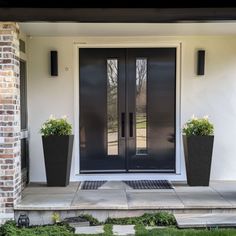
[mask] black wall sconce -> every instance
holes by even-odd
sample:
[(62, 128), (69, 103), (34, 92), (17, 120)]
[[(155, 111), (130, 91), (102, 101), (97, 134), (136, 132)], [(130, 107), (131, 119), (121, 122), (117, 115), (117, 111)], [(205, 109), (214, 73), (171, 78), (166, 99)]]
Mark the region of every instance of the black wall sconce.
[(30, 222), (29, 217), (25, 214), (20, 214), (19, 219), (18, 217), (18, 222), (17, 222), (19, 227), (29, 227)]
[(197, 75), (204, 75), (205, 73), (205, 50), (198, 50), (197, 53)]
[(51, 71), (50, 69), (51, 73), (51, 76), (58, 76), (58, 52), (56, 51), (51, 51), (50, 53)]

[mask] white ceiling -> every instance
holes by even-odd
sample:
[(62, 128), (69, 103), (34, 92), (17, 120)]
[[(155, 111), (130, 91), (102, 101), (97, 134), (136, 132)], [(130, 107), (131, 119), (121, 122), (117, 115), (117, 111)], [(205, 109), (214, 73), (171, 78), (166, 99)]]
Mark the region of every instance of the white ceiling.
[(236, 35), (236, 22), (229, 22), (207, 23), (57, 23), (35, 22), (33, 23), (19, 23), (21, 31), (25, 33), (30, 36), (144, 36), (148, 35), (153, 36), (164, 36), (187, 35)]

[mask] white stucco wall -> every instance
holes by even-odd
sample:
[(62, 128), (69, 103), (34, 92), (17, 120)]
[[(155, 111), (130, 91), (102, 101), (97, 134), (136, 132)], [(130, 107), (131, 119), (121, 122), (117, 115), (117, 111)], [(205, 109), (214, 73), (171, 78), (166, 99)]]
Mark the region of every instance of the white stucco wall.
[[(221, 179), (230, 180), (236, 179), (236, 147), (235, 143), (236, 129), (236, 36), (184, 36), (182, 37), (167, 37), (103, 38), (41, 37), (28, 38), (28, 102), (29, 118), (30, 140), (30, 182), (45, 181), (45, 171), (41, 138), (39, 131), (41, 124), (52, 114), (58, 116), (67, 115), (70, 121), (74, 123), (74, 78), (75, 62), (73, 58), (74, 48), (74, 42), (131, 42), (151, 42), (155, 43), (160, 42), (181, 42), (182, 47), (181, 60), (181, 125), (193, 114), (200, 116), (207, 114), (215, 125), (215, 139), (212, 166), (211, 179), (217, 180)], [(206, 49), (206, 61), (205, 76), (196, 76), (196, 59), (195, 57), (197, 49)], [(59, 72), (59, 77), (50, 77), (49, 72), (49, 54), (50, 50), (58, 50)], [(185, 179), (185, 174), (184, 157), (182, 152), (181, 161), (181, 174), (177, 176), (174, 175), (167, 177), (171, 179)], [(74, 155), (72, 165), (71, 180), (79, 179), (75, 175), (76, 165), (76, 161), (79, 157)]]

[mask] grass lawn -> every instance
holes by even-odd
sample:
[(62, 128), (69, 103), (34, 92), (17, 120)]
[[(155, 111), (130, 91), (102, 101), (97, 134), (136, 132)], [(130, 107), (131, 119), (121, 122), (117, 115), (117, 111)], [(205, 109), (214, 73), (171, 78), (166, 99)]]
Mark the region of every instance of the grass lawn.
[(138, 116), (140, 117), (136, 117), (136, 128), (139, 129), (145, 129), (146, 127), (146, 118), (142, 116)]
[(147, 230), (142, 226), (141, 225), (135, 227), (137, 236), (236, 236), (236, 229), (213, 229), (209, 230), (205, 229), (187, 229), (185, 230), (174, 228), (159, 229)]
[[(192, 229), (184, 230), (177, 229), (173, 227), (173, 228), (158, 229), (146, 230), (143, 225), (139, 225), (135, 226), (136, 236), (236, 236), (236, 229), (216, 229), (206, 230), (208, 229), (200, 230), (196, 230)], [(86, 236), (82, 234), (74, 234), (71, 230), (64, 226), (45, 226), (32, 228), (20, 229), (11, 225), (12, 226), (6, 227), (4, 231), (0, 230), (0, 236), (49, 236), (47, 235), (54, 236), (71, 236), (75, 235), (80, 236)], [(104, 229), (105, 233), (103, 234), (89, 235), (92, 236), (112, 236), (112, 225), (104, 225)]]
[[(11, 221), (0, 227), (0, 236), (71, 236), (75, 235), (80, 236), (86, 236), (81, 234), (74, 234), (74, 229), (67, 225), (62, 224), (56, 225), (40, 226), (36, 227), (24, 228), (18, 228), (15, 222)], [(207, 229), (185, 229), (187, 230), (177, 229), (174, 225), (167, 228), (147, 230), (143, 224), (138, 224), (135, 226), (136, 236), (236, 236), (236, 229), (219, 229), (213, 228), (209, 230)], [(97, 234), (93, 236), (112, 236), (112, 224), (105, 224), (103, 228), (105, 232), (102, 234)], [(136, 217), (132, 220), (148, 219), (146, 218)], [(119, 224), (126, 223), (119, 219)], [(113, 218), (113, 225), (115, 222)], [(132, 221), (128, 223), (133, 223)]]
[(5, 224), (0, 227), (0, 236), (50, 236), (72, 236), (74, 235), (73, 230), (74, 229), (70, 227), (65, 225), (53, 225), (43, 226), (24, 228), (20, 228), (16, 227), (16, 223), (12, 221), (9, 221), (9, 222)]

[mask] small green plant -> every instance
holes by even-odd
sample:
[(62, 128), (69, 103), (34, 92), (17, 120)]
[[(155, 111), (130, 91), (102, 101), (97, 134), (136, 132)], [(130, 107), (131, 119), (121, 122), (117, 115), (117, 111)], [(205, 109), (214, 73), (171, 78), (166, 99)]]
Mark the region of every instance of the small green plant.
[(61, 118), (55, 118), (55, 117), (51, 115), (48, 120), (44, 122), (40, 130), (40, 132), (43, 136), (58, 135), (56, 136), (67, 135), (71, 135), (72, 133), (72, 125), (67, 121), (67, 117), (65, 116)]
[(183, 133), (187, 136), (206, 136), (213, 135), (214, 133), (214, 128), (213, 124), (209, 121), (208, 116), (204, 116), (203, 118), (198, 118), (193, 115), (191, 119), (187, 121), (183, 128)]
[(83, 214), (78, 216), (85, 220), (89, 222), (91, 226), (101, 225), (103, 222), (99, 222), (97, 219), (92, 216), (88, 214)]
[(53, 223), (57, 223), (61, 222), (61, 218), (59, 213), (54, 212), (52, 215), (52, 219)]
[(142, 221), (141, 217), (125, 217), (123, 218), (106, 218), (108, 219), (104, 222), (107, 224), (123, 225), (130, 225), (135, 224), (133, 225), (139, 224), (143, 224)]
[(103, 230), (104, 228), (104, 232), (103, 236), (112, 236), (113, 235), (112, 228), (113, 230), (113, 226), (108, 224), (106, 224), (105, 226), (104, 224)]
[(71, 236), (75, 235), (74, 233), (74, 229), (68, 225), (59, 223), (54, 225), (31, 226), (27, 228), (20, 228), (16, 225), (15, 221), (7, 221), (5, 224), (1, 225), (0, 230), (0, 235), (3, 236), (49, 236), (47, 235), (54, 236)]
[(176, 225), (176, 220), (173, 214), (171, 214), (167, 212), (159, 212), (155, 214), (154, 213), (155, 221), (155, 225), (162, 226), (167, 226)]
[(173, 215), (173, 214), (166, 212), (158, 212), (156, 213), (146, 213), (141, 216), (137, 217), (133, 217), (117, 218), (108, 218), (105, 223), (108, 224), (117, 224), (124, 225), (133, 224), (137, 225), (154, 226), (167, 226), (176, 225), (176, 221), (174, 216)]
[(6, 224), (1, 225), (0, 230), (0, 234), (1, 236), (5, 235), (3, 236), (8, 235), (16, 235), (15, 230), (17, 227), (16, 222), (12, 220), (9, 220), (4, 223)]

